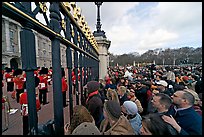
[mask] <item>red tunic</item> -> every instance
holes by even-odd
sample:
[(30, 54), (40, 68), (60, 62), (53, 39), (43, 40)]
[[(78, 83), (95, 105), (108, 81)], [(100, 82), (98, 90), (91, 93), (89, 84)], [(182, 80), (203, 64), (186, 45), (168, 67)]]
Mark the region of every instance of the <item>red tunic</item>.
[(6, 73), (5, 76), (7, 82), (13, 82), (13, 75), (9, 73)]
[(41, 90), (47, 89), (48, 80), (47, 82), (48, 79), (47, 76), (39, 76), (40, 81), (39, 84), (39, 89), (43, 89)]
[(15, 85), (16, 83), (16, 89), (23, 89), (24, 81), (25, 83), (24, 78), (15, 77), (14, 80)]
[[(22, 110), (22, 115), (25, 116), (29, 115), (28, 114), (28, 109), (27, 105), (28, 107), (27, 93), (28, 92), (25, 92), (21, 94), (20, 97), (19, 102), (22, 108), (21, 112)], [(37, 98), (36, 101), (36, 108), (38, 112), (41, 108), (40, 102)]]
[(66, 92), (68, 88), (68, 86), (66, 82), (66, 80), (63, 76), (62, 78), (62, 92)]
[(74, 71), (72, 71), (72, 81), (74, 85), (76, 81), (76, 77)]

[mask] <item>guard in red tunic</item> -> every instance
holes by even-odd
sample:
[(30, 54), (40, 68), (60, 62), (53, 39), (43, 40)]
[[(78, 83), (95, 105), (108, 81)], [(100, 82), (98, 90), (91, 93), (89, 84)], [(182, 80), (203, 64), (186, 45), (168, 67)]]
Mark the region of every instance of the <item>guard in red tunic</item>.
[(34, 72), (34, 76), (37, 76), (38, 78), (38, 70), (35, 70)]
[(41, 105), (43, 102), (43, 105), (50, 103), (48, 102), (47, 101), (48, 84), (48, 79), (47, 75), (48, 73), (48, 69), (43, 67), (42, 68), (39, 73), (40, 76), (39, 77), (40, 81), (39, 86), (39, 98)]
[(18, 69), (14, 71), (14, 76), (15, 76), (14, 80), (16, 92), (16, 98), (18, 104), (19, 102), (19, 95), (24, 92), (23, 87), (25, 80), (22, 74), (23, 70), (22, 72), (22, 69)]
[(66, 101), (66, 93), (68, 88), (67, 81), (65, 77), (65, 72), (63, 68), (62, 67), (61, 73), (62, 71), (62, 89), (63, 103), (63, 107), (66, 107), (67, 106)]
[(11, 68), (6, 68), (6, 72), (5, 77), (7, 84), (7, 92), (12, 92), (14, 89), (14, 84), (13, 77), (14, 79), (13, 73)]
[(76, 87), (76, 76), (74, 72), (74, 68), (72, 71), (72, 79), (73, 91), (74, 96), (75, 95)]
[[(24, 93), (21, 93), (20, 96), (21, 114), (23, 119), (22, 118), (23, 122), (23, 135), (28, 135), (29, 131), (28, 114), (28, 103), (27, 96), (26, 85), (26, 81), (24, 84)], [(39, 101), (36, 97), (36, 108), (38, 112), (41, 108), (41, 106)], [(36, 85), (38, 85), (37, 83)]]

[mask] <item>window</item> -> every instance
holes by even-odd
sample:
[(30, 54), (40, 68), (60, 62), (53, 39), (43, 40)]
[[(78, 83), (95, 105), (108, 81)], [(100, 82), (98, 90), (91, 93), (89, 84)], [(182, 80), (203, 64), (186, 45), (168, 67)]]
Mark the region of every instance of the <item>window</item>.
[(13, 40), (14, 38), (14, 34), (13, 30), (10, 30), (10, 35), (9, 33), (10, 37), (10, 40)]
[(10, 52), (14, 52), (14, 42), (13, 44), (14, 36), (14, 31), (12, 30), (11, 29), (9, 33), (10, 39), (10, 49), (9, 47), (10, 51)]

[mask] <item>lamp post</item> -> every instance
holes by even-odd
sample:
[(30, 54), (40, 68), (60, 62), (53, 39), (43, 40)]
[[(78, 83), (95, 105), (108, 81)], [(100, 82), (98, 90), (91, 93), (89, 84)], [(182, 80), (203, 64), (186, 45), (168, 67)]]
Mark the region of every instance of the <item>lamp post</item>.
[(105, 33), (105, 32), (101, 30), (102, 23), (101, 25), (100, 20), (100, 6), (101, 6), (103, 2), (94, 2), (97, 7), (97, 22), (96, 27), (97, 31), (94, 31), (93, 35), (96, 36), (104, 36), (102, 37), (106, 38)]
[(95, 2), (95, 5), (97, 5), (97, 22), (96, 26), (97, 32), (100, 32), (101, 30), (101, 26), (102, 24), (100, 22), (100, 6), (101, 6), (103, 2)]

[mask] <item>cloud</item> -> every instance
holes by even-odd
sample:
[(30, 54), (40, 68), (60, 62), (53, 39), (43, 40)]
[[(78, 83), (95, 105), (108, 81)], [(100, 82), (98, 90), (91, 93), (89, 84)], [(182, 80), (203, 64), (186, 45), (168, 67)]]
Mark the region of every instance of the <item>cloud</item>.
[[(105, 31), (107, 38), (111, 41), (111, 45), (109, 49), (110, 52), (116, 54), (122, 54), (132, 52), (138, 52), (141, 54), (149, 50), (160, 48), (177, 48), (185, 46), (189, 46), (198, 47), (202, 46), (202, 2), (104, 2), (100, 8), (101, 21), (102, 25), (101, 29)], [(82, 9), (82, 15), (84, 15), (86, 20), (92, 31), (92, 32), (96, 30), (96, 25), (95, 27), (97, 17), (96, 6), (93, 2), (76, 2), (77, 6)]]

